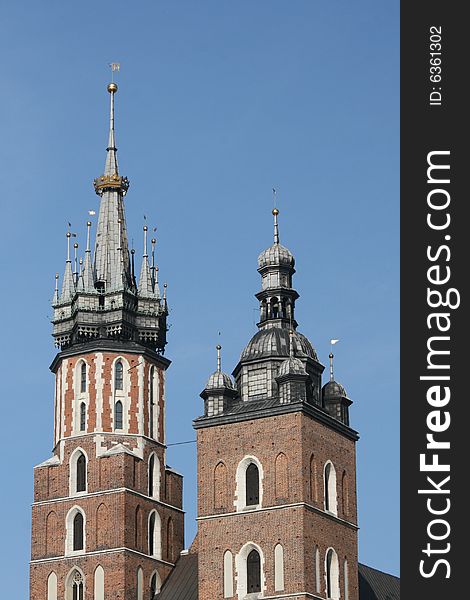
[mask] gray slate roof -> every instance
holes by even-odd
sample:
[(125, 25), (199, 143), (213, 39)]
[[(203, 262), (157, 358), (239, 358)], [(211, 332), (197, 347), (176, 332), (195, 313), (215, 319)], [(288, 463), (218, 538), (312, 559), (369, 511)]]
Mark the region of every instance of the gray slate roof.
[(359, 596), (360, 600), (400, 600), (400, 579), (394, 576), (375, 569), (359, 563), (358, 567), (359, 575)]
[[(189, 554), (180, 556), (174, 569), (165, 583), (160, 594), (155, 597), (155, 600), (198, 600), (198, 592), (197, 588), (198, 578), (198, 565), (197, 554)], [(400, 580), (396, 577), (377, 570), (359, 563), (359, 594), (360, 600), (400, 600)]]
[(155, 600), (198, 600), (198, 561), (197, 554), (188, 554), (186, 555), (181, 555), (177, 562), (175, 567), (166, 581), (162, 588), (161, 593), (155, 596)]

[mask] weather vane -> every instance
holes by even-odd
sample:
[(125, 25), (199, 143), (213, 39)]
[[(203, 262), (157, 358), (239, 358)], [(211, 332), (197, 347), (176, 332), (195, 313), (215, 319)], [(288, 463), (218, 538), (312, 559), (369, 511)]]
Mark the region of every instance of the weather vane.
[(112, 81), (114, 84), (114, 72), (116, 71), (120, 71), (120, 63), (114, 62), (113, 63), (109, 63), (109, 67), (111, 68), (112, 74)]

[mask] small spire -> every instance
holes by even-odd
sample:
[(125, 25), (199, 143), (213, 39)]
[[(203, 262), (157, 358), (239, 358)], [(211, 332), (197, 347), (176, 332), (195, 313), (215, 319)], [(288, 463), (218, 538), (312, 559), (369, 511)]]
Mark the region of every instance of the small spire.
[(279, 237), (278, 218), (279, 210), (275, 207), (272, 211), (272, 213), (274, 217), (274, 242), (275, 244), (279, 244)]
[(91, 258), (90, 239), (91, 233), (91, 228), (92, 224), (91, 221), (87, 221), (87, 238), (85, 256), (82, 273), (83, 287), (83, 292), (91, 293), (95, 291), (93, 274)]
[(220, 344), (217, 344), (216, 348), (217, 352), (217, 372), (221, 373), (221, 348), (222, 348)]
[(168, 284), (165, 282), (163, 286), (164, 288), (163, 299), (166, 306), (167, 296), (167, 290)]
[(108, 84), (107, 89), (110, 94), (110, 121), (107, 154), (104, 175), (118, 175), (117, 149), (115, 143), (114, 113), (114, 96), (118, 89), (117, 83), (111, 82), (113, 83)]
[(334, 355), (331, 351), (329, 355), (330, 363), (330, 381), (334, 381), (333, 368), (333, 361)]
[(66, 303), (71, 301), (75, 292), (75, 288), (74, 277), (72, 270), (70, 254), (70, 242), (72, 235), (69, 229), (66, 234), (67, 242), (67, 257), (60, 298), (60, 303)]
[(152, 281), (152, 276), (148, 260), (147, 245), (147, 234), (148, 228), (145, 224), (143, 228), (144, 238), (144, 251), (142, 263), (141, 271), (139, 279), (139, 295), (143, 297), (150, 298), (155, 298)]
[(59, 273), (56, 273), (55, 276), (55, 287), (53, 299), (53, 305), (58, 303), (59, 301), (59, 293), (58, 289), (59, 277)]
[(78, 244), (76, 241), (73, 246), (74, 250), (74, 270), (73, 272), (75, 284), (77, 283), (79, 271), (78, 270), (78, 261), (77, 256)]
[(155, 252), (156, 238), (152, 238), (151, 243), (152, 247), (151, 254), (151, 263), (152, 283), (153, 287), (155, 288)]

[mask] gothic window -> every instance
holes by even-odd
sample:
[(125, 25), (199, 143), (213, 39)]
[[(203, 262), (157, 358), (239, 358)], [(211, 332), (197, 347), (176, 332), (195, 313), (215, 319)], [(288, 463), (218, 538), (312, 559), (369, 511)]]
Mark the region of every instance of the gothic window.
[(223, 566), (224, 570), (224, 598), (229, 598), (233, 597), (233, 557), (231, 552), (227, 550), (224, 554)]
[(281, 544), (276, 544), (274, 553), (275, 563), (275, 591), (284, 591), (284, 552), (283, 548)]
[(247, 570), (247, 592), (248, 594), (262, 591), (261, 590), (261, 571), (260, 556), (257, 550), (253, 549), (248, 555), (246, 564)]
[(115, 364), (115, 390), (123, 390), (123, 365), (121, 360), (118, 360)]
[(325, 506), (325, 510), (337, 515), (337, 497), (336, 474), (335, 468), (331, 462), (327, 462), (325, 466), (324, 473), (324, 490)]
[(157, 456), (153, 453), (152, 453), (149, 460), (148, 473), (148, 495), (155, 498), (159, 499), (160, 487), (160, 464)]
[(154, 386), (155, 372), (155, 368), (152, 366), (150, 370), (149, 394), (149, 435), (152, 439), (154, 436)]
[(143, 597), (143, 571), (141, 567), (139, 567), (137, 571), (137, 600), (144, 600)]
[(321, 590), (320, 566), (320, 555), (318, 547), (316, 547), (315, 550), (315, 561), (314, 559), (315, 565), (315, 591), (319, 594)]
[(52, 510), (48, 515), (46, 519), (45, 543), (46, 547), (46, 555), (52, 556), (56, 556), (58, 554), (57, 549), (57, 543), (58, 521), (56, 513)]
[(257, 465), (251, 462), (246, 469), (246, 506), (251, 506), (259, 504), (259, 471)]
[(105, 596), (104, 595), (104, 569), (100, 565), (95, 569), (94, 578), (94, 600), (104, 600)]
[(86, 459), (83, 453), (80, 453), (77, 459), (76, 464), (76, 492), (82, 492), (86, 491)]
[(157, 572), (155, 572), (152, 576), (150, 582), (150, 595), (149, 600), (154, 600), (155, 595), (159, 593), (160, 592), (161, 582), (160, 578)]
[(150, 457), (149, 463), (148, 478), (148, 494), (149, 496), (153, 496), (154, 488), (154, 468), (155, 456), (153, 453)]
[(73, 551), (78, 551), (84, 549), (84, 521), (83, 516), (81, 512), (77, 512), (73, 520)]
[(57, 600), (57, 576), (55, 572), (51, 572), (48, 578), (47, 583), (47, 600)]
[(80, 406), (80, 431), (85, 431), (86, 427), (86, 403), (81, 401)]
[(123, 406), (121, 401), (117, 401), (115, 404), (115, 429), (122, 429), (123, 427)]
[(161, 521), (160, 517), (155, 510), (151, 512), (149, 519), (148, 535), (149, 547), (149, 555), (161, 560)]
[(326, 560), (326, 576), (327, 598), (335, 600), (339, 600), (339, 569), (338, 558), (336, 552), (331, 548), (327, 551)]
[(348, 563), (346, 559), (345, 558), (344, 565), (344, 600), (349, 600), (349, 590), (348, 571)]
[(80, 374), (80, 392), (84, 394), (87, 390), (87, 374), (86, 363), (82, 361), (81, 365)]
[(84, 583), (82, 575), (78, 570), (74, 570), (69, 579), (69, 583), (67, 592), (67, 600), (83, 600), (84, 596)]

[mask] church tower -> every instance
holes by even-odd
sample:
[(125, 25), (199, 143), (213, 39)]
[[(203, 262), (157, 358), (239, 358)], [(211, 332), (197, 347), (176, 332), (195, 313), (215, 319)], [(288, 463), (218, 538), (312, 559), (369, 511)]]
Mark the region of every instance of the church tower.
[(32, 555), (30, 575), (30, 600), (146, 600), (154, 596), (172, 569), (183, 545), (182, 477), (165, 464), (165, 372), (171, 362), (165, 357), (167, 308), (166, 295), (161, 296), (158, 282), (154, 239), (149, 263), (146, 226), (144, 230), (143, 260), (138, 281), (134, 272), (134, 250), (129, 250), (124, 204), (130, 181), (119, 173), (115, 141), (114, 106), (117, 85), (112, 83), (107, 86), (110, 97), (110, 127), (104, 174), (93, 181), (100, 203), (93, 258), (91, 248), (91, 221), (87, 223), (86, 249), (83, 261), (77, 262), (78, 243), (72, 245), (75, 235), (67, 231), (67, 257), (60, 292), (57, 275), (53, 303), (53, 336), (59, 351), (50, 368), (55, 376), (53, 456), (35, 468), (32, 520)]
[(217, 370), (209, 379), (201, 395), (204, 400), (204, 415), (196, 419), (198, 466), (198, 533), (195, 547), (198, 557), (198, 600), (277, 598), (293, 600), (326, 599), (358, 600), (358, 576), (355, 447), (358, 435), (349, 425), (349, 400), (343, 387), (333, 380), (332, 362), (330, 380), (322, 389), (321, 377), (324, 369), (308, 339), (298, 331), (295, 310), (298, 294), (293, 287), (294, 257), (279, 241), (278, 210), (274, 209), (274, 243), (258, 257), (258, 271), (261, 276), (261, 290), (256, 296), (260, 303), (259, 329), (243, 351), (232, 378), (221, 370), (220, 357)]

